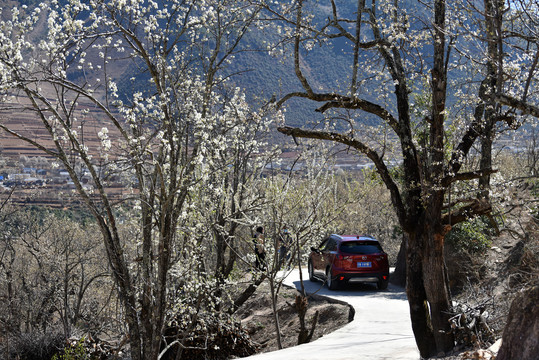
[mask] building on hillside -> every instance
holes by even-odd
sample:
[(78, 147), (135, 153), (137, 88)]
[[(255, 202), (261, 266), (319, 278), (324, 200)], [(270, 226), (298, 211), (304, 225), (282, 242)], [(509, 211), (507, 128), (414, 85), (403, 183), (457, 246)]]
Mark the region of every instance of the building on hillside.
[(23, 180), (31, 177), (29, 173), (12, 173), (14, 174), (9, 174), (8, 177), (9, 180)]

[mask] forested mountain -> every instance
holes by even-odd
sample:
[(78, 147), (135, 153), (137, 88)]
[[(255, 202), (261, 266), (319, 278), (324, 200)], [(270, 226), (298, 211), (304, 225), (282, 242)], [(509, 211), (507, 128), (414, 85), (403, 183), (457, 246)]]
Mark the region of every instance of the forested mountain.
[[(290, 50), (278, 45), (271, 50), (278, 38), (274, 28), (266, 28), (260, 29), (252, 28), (246, 35), (237, 51), (234, 61), (226, 68), (225, 72), (233, 84), (244, 89), (252, 105), (259, 106), (266, 103), (272, 98), (279, 98), (290, 92), (301, 90), (301, 85), (294, 73), (294, 65)], [(341, 40), (328, 47), (315, 45), (313, 50), (304, 53), (302, 65), (309, 79), (322, 88), (331, 88), (338, 84), (346, 83), (351, 64), (349, 56), (351, 48)], [(149, 74), (140, 72), (140, 65), (126, 60), (122, 66), (116, 66), (111, 73), (118, 84), (120, 92), (127, 94), (121, 98), (126, 99), (135, 91), (142, 91), (149, 80)], [(287, 121), (293, 125), (298, 125), (318, 121), (323, 117), (314, 111), (316, 107), (312, 102), (295, 99), (286, 103)], [(0, 0), (0, 8), (4, 9), (1, 17), (6, 18), (10, 15), (8, 9), (14, 6), (27, 6), (31, 8), (42, 2), (37, 0)], [(321, 7), (318, 12), (320, 22), (326, 21), (330, 9)], [(35, 29), (35, 39), (40, 39), (39, 33), (45, 31), (44, 27)], [(350, 12), (354, 11), (353, 2), (342, 2), (350, 8)], [(72, 76), (79, 77), (82, 73), (73, 73)]]
[[(251, 104), (257, 106), (267, 103), (271, 98), (278, 99), (289, 93), (302, 90), (301, 85), (294, 71), (294, 63), (291, 43), (279, 44), (280, 35), (274, 27), (252, 27), (244, 36), (234, 55), (234, 61), (225, 66), (224, 74), (229, 77), (231, 83), (245, 90)], [(341, 38), (326, 40), (314, 38), (308, 50), (300, 48), (302, 73), (320, 91), (329, 89), (346, 88), (350, 83), (353, 47), (351, 43)], [(454, 82), (448, 95), (448, 105), (458, 102), (457, 91), (464, 91), (458, 87), (481, 82), (482, 76), (479, 71), (460, 70), (464, 61), (484, 62), (486, 48), (475, 47), (475, 40), (471, 37), (460, 37), (454, 47), (449, 66), (454, 68), (449, 74), (449, 80)], [(135, 91), (142, 91), (149, 80), (149, 76), (146, 72), (140, 73), (140, 65), (127, 60), (120, 66), (116, 65), (111, 73), (118, 84), (120, 94), (124, 93), (123, 99), (127, 99)], [(311, 101), (296, 98), (286, 101), (287, 123), (293, 126), (311, 123), (316, 124), (322, 119), (322, 114), (315, 112), (317, 105)], [(380, 97), (380, 89), (376, 89), (376, 85), (366, 80), (361, 83), (358, 90), (361, 97), (378, 103), (382, 97), (385, 106), (396, 111), (390, 91)], [(406, 65), (410, 71), (417, 71), (421, 64), (432, 62), (432, 47), (427, 44), (421, 49), (422, 53), (407, 54)], [(417, 30), (423, 25), (421, 20), (426, 10), (412, 1), (405, 1), (401, 4), (414, 20), (402, 25)], [(371, 72), (364, 78), (375, 77), (372, 69), (381, 69), (380, 60), (373, 51), (367, 49), (359, 53), (360, 61), (365, 67), (359, 70)], [(329, 21), (332, 9), (321, 3), (313, 2), (316, 24), (323, 25)], [(8, 9), (16, 5), (32, 7), (41, 2), (36, 0), (1, 0), (2, 18), (8, 17)], [(349, 1), (336, 1), (339, 12), (347, 16), (357, 13), (357, 4)], [(420, 94), (422, 88), (427, 85), (420, 78), (410, 87)], [(376, 118), (364, 113), (361, 120), (366, 123), (377, 122)], [(483, 30), (469, 20), (464, 20), (468, 27), (478, 32)], [(37, 28), (35, 38), (40, 39), (39, 32), (45, 30)], [(364, 35), (364, 41), (369, 41), (368, 35)], [(418, 106), (424, 100), (418, 97)], [(79, 72), (72, 76), (81, 76)], [(461, 48), (467, 49), (462, 53)]]

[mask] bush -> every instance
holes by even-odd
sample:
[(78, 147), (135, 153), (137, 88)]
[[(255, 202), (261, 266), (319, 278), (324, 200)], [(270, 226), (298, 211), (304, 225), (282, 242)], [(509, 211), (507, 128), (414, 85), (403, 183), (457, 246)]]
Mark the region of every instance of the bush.
[(86, 360), (90, 358), (87, 353), (84, 344), (84, 338), (81, 339), (73, 343), (69, 343), (64, 349), (62, 355), (55, 354), (52, 358), (52, 360)]
[[(215, 317), (211, 314), (199, 314), (196, 325), (192, 329), (188, 329), (186, 324), (181, 321), (173, 321), (169, 326), (165, 332), (165, 338), (167, 343), (171, 343), (175, 340), (181, 339), (184, 335), (188, 334), (183, 342), (184, 350), (183, 348), (181, 359), (202, 359), (215, 360), (228, 359), (232, 357), (245, 357), (253, 354), (257, 351), (257, 347), (251, 340), (247, 332), (242, 328), (241, 323), (231, 320), (225, 315), (219, 317)], [(176, 354), (179, 349), (177, 345), (169, 348), (162, 358), (164, 360), (177, 359)]]
[(483, 253), (490, 248), (492, 242), (491, 237), (493, 234), (493, 229), (487, 217), (477, 217), (455, 225), (446, 236), (446, 241), (452, 245), (456, 250), (463, 250), (472, 254), (479, 254)]
[(43, 332), (21, 333), (15, 336), (11, 336), (10, 343), (10, 352), (9, 357), (10, 359), (33, 360), (49, 360), (63, 348), (65, 343), (65, 338), (62, 331), (50, 331)]

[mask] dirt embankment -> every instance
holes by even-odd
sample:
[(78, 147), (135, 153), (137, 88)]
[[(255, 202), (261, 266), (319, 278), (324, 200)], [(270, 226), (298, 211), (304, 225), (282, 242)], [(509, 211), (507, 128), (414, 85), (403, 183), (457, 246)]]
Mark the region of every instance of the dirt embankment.
[[(235, 313), (255, 343), (259, 346), (260, 352), (266, 352), (278, 350), (275, 320), (273, 313), (269, 285), (265, 281), (257, 290), (255, 294)], [(318, 312), (318, 319), (313, 336), (312, 341), (336, 330), (353, 320), (354, 309), (347, 304), (319, 296), (314, 295), (309, 297), (309, 305), (305, 319), (310, 330), (315, 313)], [(283, 349), (297, 345), (300, 324), (298, 315), (294, 308), (294, 304), (297, 290), (289, 287), (282, 287), (277, 304), (279, 324)]]

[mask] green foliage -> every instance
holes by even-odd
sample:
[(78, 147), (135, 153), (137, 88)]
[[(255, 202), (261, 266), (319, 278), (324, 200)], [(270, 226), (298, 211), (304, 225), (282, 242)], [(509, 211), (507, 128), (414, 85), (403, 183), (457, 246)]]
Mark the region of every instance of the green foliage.
[(52, 360), (86, 360), (91, 358), (87, 353), (84, 344), (84, 338), (82, 338), (75, 343), (67, 345), (63, 350), (63, 354), (60, 355), (56, 354), (52, 357)]
[(493, 228), (486, 217), (477, 217), (453, 226), (452, 230), (446, 235), (446, 242), (452, 245), (457, 249), (466, 251), (472, 254), (480, 254), (485, 252), (492, 244), (491, 237), (493, 233)]
[(539, 181), (534, 181), (530, 184), (532, 185), (531, 190), (531, 194), (534, 198), (538, 198), (539, 196)]

